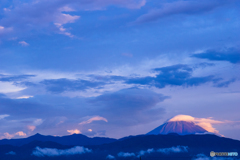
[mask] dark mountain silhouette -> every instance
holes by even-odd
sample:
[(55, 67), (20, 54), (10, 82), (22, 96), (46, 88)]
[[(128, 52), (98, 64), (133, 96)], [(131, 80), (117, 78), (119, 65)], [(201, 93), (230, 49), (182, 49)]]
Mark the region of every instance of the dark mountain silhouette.
[(98, 137), (90, 138), (84, 135), (80, 134), (76, 134), (65, 136), (60, 137), (50, 136), (45, 136), (38, 133), (39, 134), (36, 134), (27, 138), (17, 139), (6, 139), (0, 140), (0, 145), (5, 145), (7, 144), (15, 146), (21, 146), (25, 144), (27, 144), (34, 141), (42, 141), (44, 142), (49, 141), (58, 143), (62, 145), (100, 145), (106, 143), (110, 143), (116, 141), (116, 139), (110, 138)]
[[(99, 145), (90, 145), (84, 146), (92, 150), (92, 153), (74, 155), (60, 156), (51, 156), (37, 157), (31, 154), (37, 146), (44, 148), (50, 148), (65, 149), (74, 147), (59, 144), (55, 142), (32, 141), (31, 143), (22, 146), (0, 145), (0, 154), (1, 160), (36, 160), (65, 160), (69, 159), (73, 160), (84, 159), (92, 160), (96, 159), (101, 160), (106, 160), (107, 155), (111, 154), (118, 159), (129, 159), (133, 160), (138, 159), (137, 154), (142, 150), (165, 148), (169, 148), (179, 146), (186, 146), (188, 149), (188, 151), (183, 153), (172, 153), (166, 154), (158, 152), (142, 155), (142, 160), (149, 159), (153, 160), (158, 159), (181, 160), (192, 160), (195, 155), (200, 154), (205, 154), (207, 157), (211, 151), (220, 152), (240, 152), (240, 141), (227, 138), (221, 137), (214, 135), (185, 135), (170, 134), (166, 135), (147, 135), (131, 136), (111, 143)], [(130, 157), (120, 157), (117, 155), (121, 152), (135, 153), (137, 155)], [(16, 155), (7, 155), (5, 154), (11, 151), (16, 152)]]
[(169, 121), (171, 122), (167, 122), (151, 131), (146, 134), (150, 135), (167, 134), (172, 133), (176, 133), (180, 135), (194, 134), (201, 133), (205, 133), (209, 131), (207, 131), (201, 127), (192, 122), (182, 121)]

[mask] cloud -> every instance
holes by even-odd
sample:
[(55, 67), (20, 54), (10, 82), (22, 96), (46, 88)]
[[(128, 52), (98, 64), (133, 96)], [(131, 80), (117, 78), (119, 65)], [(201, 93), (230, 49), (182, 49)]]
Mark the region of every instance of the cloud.
[(228, 49), (226, 50), (220, 51), (212, 50), (208, 50), (204, 52), (196, 54), (193, 54), (192, 57), (203, 59), (206, 59), (212, 61), (226, 61), (231, 63), (236, 64), (240, 63), (240, 51), (236, 49)]
[(25, 99), (32, 98), (34, 96), (24, 95), (16, 98), (17, 99)]
[[(43, 104), (42, 104), (38, 101), (34, 101), (34, 99), (12, 99), (5, 97), (0, 97), (1, 104), (2, 104), (1, 108), (2, 112), (3, 112), (10, 115), (14, 117), (15, 116), (19, 118), (22, 118), (35, 116), (41, 114), (46, 113), (52, 108), (49, 108), (49, 105)], [(47, 114), (43, 114), (46, 115), (47, 117)]]
[(140, 151), (135, 154), (136, 153), (123, 152), (119, 152), (118, 155), (120, 157), (138, 157), (142, 156), (146, 154), (156, 153), (156, 152), (165, 154), (176, 153), (181, 153), (188, 152), (188, 147), (186, 146), (176, 146), (178, 147), (164, 148), (156, 149), (150, 148), (152, 149), (142, 150)]
[(236, 78), (232, 78), (232, 79), (222, 82), (219, 83), (214, 86), (218, 87), (227, 87), (232, 83), (236, 81)]
[(21, 44), (23, 46), (29, 46), (29, 44), (28, 43), (24, 41), (20, 41), (19, 44)]
[(16, 155), (16, 152), (12, 151), (9, 152), (5, 154), (7, 155)]
[(135, 157), (136, 156), (135, 153), (123, 152), (118, 153), (118, 156), (121, 157)]
[(12, 27), (5, 28), (5, 27), (0, 25), (0, 35), (5, 35), (9, 33), (13, 30)]
[(68, 149), (62, 150), (54, 148), (44, 148), (36, 147), (35, 149), (32, 153), (32, 155), (34, 155), (38, 157), (42, 157), (47, 156), (51, 157), (56, 156), (63, 156), (80, 154), (89, 153), (93, 151), (90, 149), (79, 146), (75, 146), (75, 147)]
[(158, 149), (157, 152), (160, 152), (165, 154), (176, 153), (184, 152), (188, 152), (188, 147), (186, 146), (176, 146), (178, 147), (164, 148)]
[(138, 155), (138, 157), (141, 156), (145, 155), (147, 152), (149, 154), (155, 152), (155, 151), (152, 147), (151, 149), (143, 150), (140, 151)]
[(31, 78), (36, 76), (34, 75), (6, 75), (0, 74), (0, 81), (5, 82), (12, 82), (21, 81)]
[(94, 121), (103, 121), (108, 122), (108, 120), (106, 118), (98, 116), (94, 116), (96, 117), (93, 117), (87, 120), (88, 121), (84, 121), (80, 123), (79, 124), (79, 125), (83, 125), (91, 123)]
[[(14, 7), (12, 7), (11, 11), (4, 12), (3, 17), (0, 21), (1, 27), (6, 26), (12, 27), (17, 31), (42, 30), (47, 28), (50, 32), (54, 26), (57, 33), (63, 34), (73, 38), (73, 35), (62, 26), (66, 24), (73, 23), (81, 17), (77, 15), (72, 15), (72, 11), (79, 11), (100, 10), (105, 9), (105, 7), (114, 5), (116, 6), (128, 8), (133, 9), (138, 9), (145, 5), (146, 0), (120, 0), (122, 1), (116, 0), (90, 0), (92, 1), (84, 0), (79, 1), (71, 0), (60, 0), (62, 1), (55, 0), (51, 1), (45, 0), (40, 1), (31, 1), (27, 3), (25, 2), (19, 3), (15, 3)], [(0, 32), (5, 28), (1, 28), (0, 31)]]
[(71, 135), (74, 134), (80, 134), (82, 132), (80, 130), (76, 129), (74, 130), (67, 130), (67, 133), (68, 131)]
[(222, 121), (214, 120), (211, 118), (197, 118), (187, 115), (178, 115), (169, 120), (169, 122), (174, 121), (186, 121), (193, 122), (198, 125), (200, 126), (209, 132), (216, 133), (214, 134), (219, 134), (219, 131), (214, 128), (213, 128), (212, 124), (218, 124), (229, 123), (229, 121)]
[(107, 159), (115, 159), (115, 157), (114, 156), (109, 154), (106, 158)]
[(1, 136), (0, 139), (12, 139), (12, 138), (17, 136), (18, 137), (26, 137), (26, 133), (22, 132), (24, 131), (20, 131), (18, 132), (17, 132), (13, 134), (9, 134), (8, 132), (4, 133), (4, 136)]
[(159, 103), (164, 101), (164, 100), (170, 98), (167, 96), (165, 96), (146, 89), (143, 89), (131, 88), (129, 89), (124, 89), (116, 92), (108, 93), (99, 96), (94, 98), (89, 98), (89, 103), (97, 107), (94, 107), (96, 112), (97, 113), (102, 115), (108, 119), (110, 124), (130, 126), (134, 124), (145, 123), (149, 122), (147, 121), (152, 121), (156, 118), (157, 118), (164, 113), (164, 109), (159, 107), (155, 108)]
[(5, 114), (4, 115), (0, 115), (0, 120), (10, 116), (11, 115)]
[(184, 14), (189, 15), (202, 13), (210, 11), (226, 3), (222, 0), (218, 0), (208, 1), (205, 0), (201, 1), (187, 1), (179, 0), (181, 1), (176, 1), (169, 3), (163, 3), (161, 8), (160, 9), (156, 9), (150, 10), (150, 12), (139, 17), (134, 23), (136, 23), (136, 24), (148, 22), (155, 21), (162, 18), (166, 17), (180, 14)]
[(215, 82), (218, 80), (211, 75), (202, 77), (192, 77), (193, 70), (190, 66), (181, 64), (177, 64), (179, 65), (175, 65), (159, 68), (155, 68), (154, 71), (158, 73), (157, 74), (155, 77), (151, 77), (133, 78), (129, 79), (126, 83), (133, 84), (147, 85), (154, 86), (158, 88), (163, 88), (167, 86), (198, 86), (205, 83), (210, 82)]
[(236, 158), (226, 157), (210, 157), (203, 154), (199, 154), (195, 156), (192, 160), (238, 160)]
[(36, 129), (36, 126), (28, 125), (27, 128), (28, 130), (33, 131)]
[(92, 88), (99, 87), (105, 84), (104, 82), (92, 81), (83, 80), (79, 79), (78, 80), (74, 80), (64, 78), (60, 79), (57, 79), (45, 80), (39, 83), (41, 83), (45, 85), (47, 90), (54, 93), (61, 93), (65, 91), (72, 91), (85, 90), (89, 88)]

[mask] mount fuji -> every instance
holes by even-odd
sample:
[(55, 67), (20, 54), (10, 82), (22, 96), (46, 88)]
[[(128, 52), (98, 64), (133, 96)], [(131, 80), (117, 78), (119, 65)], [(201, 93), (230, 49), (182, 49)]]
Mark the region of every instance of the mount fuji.
[(177, 115), (160, 126), (151, 131), (146, 134), (149, 135), (153, 135), (164, 134), (175, 133), (181, 135), (195, 134), (199, 134), (208, 133), (208, 131), (202, 127), (198, 125), (194, 122), (194, 118), (190, 116), (186, 115)]

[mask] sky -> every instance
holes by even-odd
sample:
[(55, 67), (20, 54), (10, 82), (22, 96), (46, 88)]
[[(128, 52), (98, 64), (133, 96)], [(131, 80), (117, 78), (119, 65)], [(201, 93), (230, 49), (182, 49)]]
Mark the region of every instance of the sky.
[(198, 122), (227, 137), (240, 140), (240, 78), (239, 74), (240, 64), (240, 0), (158, 0), (16, 0), (1, 0), (0, 5), (0, 139), (28, 137), (37, 133), (60, 136), (80, 133), (89, 136), (99, 136), (117, 138), (132, 135), (146, 134), (169, 119), (177, 115), (189, 115)]

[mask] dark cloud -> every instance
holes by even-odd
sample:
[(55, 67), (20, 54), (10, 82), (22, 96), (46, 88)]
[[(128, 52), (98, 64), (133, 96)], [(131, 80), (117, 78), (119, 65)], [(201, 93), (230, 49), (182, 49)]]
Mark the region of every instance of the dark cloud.
[[(67, 134), (67, 130), (79, 128), (84, 134), (92, 135), (105, 135), (105, 130), (114, 128), (119, 129), (119, 127), (126, 126), (126, 127), (151, 122), (160, 118), (165, 113), (165, 109), (159, 104), (170, 97), (168, 97), (149, 90), (132, 88), (133, 89), (126, 89), (111, 93), (106, 93), (94, 98), (72, 98), (48, 95), (37, 96), (27, 99), (11, 99), (4, 96), (5, 95), (0, 96), (0, 100), (1, 104), (0, 109), (0, 113), (10, 115), (8, 119), (17, 121), (14, 124), (9, 122), (3, 125), (6, 125), (9, 131), (15, 132), (16, 127), (18, 129), (25, 128), (25, 129), (21, 129), (26, 132), (26, 126), (28, 125), (32, 125), (32, 119), (42, 119), (42, 123), (35, 129), (33, 133), (37, 132), (51, 134)], [(86, 124), (82, 126), (78, 125), (85, 117), (93, 117), (98, 115), (107, 119), (108, 122), (97, 121), (92, 123)], [(88, 131), (91, 127), (92, 132)]]
[(30, 117), (37, 118), (42, 118), (57, 117), (62, 116), (75, 118), (83, 116), (89, 111), (87, 108), (86, 103), (84, 103), (85, 100), (81, 98), (73, 98), (58, 96), (47, 95), (35, 96), (33, 98), (25, 99), (11, 99), (3, 95), (1, 96), (0, 94), (0, 100), (1, 104), (0, 108), (0, 112), (4, 114), (8, 114), (12, 117), (19, 118), (26, 118)]
[(194, 69), (199, 68), (204, 68), (214, 66), (216, 65), (214, 63), (210, 63), (204, 62), (202, 63), (200, 63), (193, 66)]
[(12, 82), (25, 80), (36, 76), (34, 75), (6, 75), (0, 74), (0, 81), (7, 82)]
[(89, 75), (89, 77), (96, 79), (94, 80), (103, 81), (120, 81), (127, 80), (127, 78), (122, 76), (110, 75), (111, 76), (105, 75), (107, 76), (103, 75), (105, 76), (97, 75)]
[(96, 106), (98, 106), (96, 109), (98, 113), (99, 113), (108, 119), (110, 120), (108, 121), (115, 124), (124, 125), (131, 125), (141, 123), (146, 123), (157, 118), (158, 119), (164, 113), (164, 109), (162, 108), (154, 108), (156, 107), (158, 103), (162, 102), (169, 97), (161, 94), (158, 94), (152, 91), (144, 89), (131, 88), (129, 89), (125, 89), (112, 93), (107, 93), (105, 94), (89, 100), (90, 103)]
[(228, 87), (229, 85), (230, 84), (236, 81), (236, 79), (234, 78), (232, 79), (231, 79), (227, 81), (221, 82), (215, 85), (217, 87)]
[(160, 9), (156, 9), (152, 10), (148, 13), (141, 16), (134, 22), (137, 23), (143, 23), (153, 21), (159, 20), (158, 19), (174, 15), (181, 14), (188, 14), (188, 15), (201, 13), (210, 11), (222, 5), (226, 4), (226, 2), (222, 0), (218, 0), (208, 1), (205, 0), (201, 1), (193, 1), (189, 0), (191, 1), (177, 1), (170, 3), (164, 3)]
[(240, 63), (240, 51), (238, 50), (232, 49), (230, 49), (226, 51), (219, 51), (209, 50), (205, 52), (197, 54), (193, 54), (192, 57), (204, 59), (207, 59), (211, 61), (227, 61), (234, 64)]
[(166, 67), (158, 68), (154, 69), (154, 71), (160, 72), (155, 76), (157, 77), (149, 77), (137, 78), (133, 78), (128, 80), (127, 83), (132, 84), (137, 84), (154, 86), (159, 88), (163, 88), (169, 85), (170, 86), (196, 86), (209, 82), (216, 82), (217, 78), (216, 80), (213, 75), (202, 77), (192, 77), (192, 74), (193, 70), (190, 66), (186, 65), (178, 64), (179, 65), (175, 65)]
[(45, 113), (44, 116), (50, 115), (49, 110), (49, 106), (47, 105), (43, 105), (37, 102), (35, 102), (25, 99), (11, 99), (6, 97), (0, 96), (0, 100), (1, 104), (0, 111), (2, 113), (12, 115), (10, 116), (25, 118), (31, 116), (35, 117), (36, 115), (41, 116), (38, 114), (42, 114)]
[(41, 82), (40, 83), (45, 85), (48, 91), (52, 92), (53, 93), (61, 93), (65, 91), (73, 91), (84, 90), (89, 88), (93, 88), (100, 87), (105, 84), (106, 84), (105, 82), (95, 81), (90, 81), (78, 79), (79, 80), (74, 80), (63, 78), (61, 79), (55, 79), (45, 80)]

